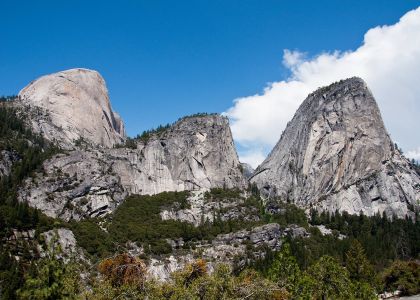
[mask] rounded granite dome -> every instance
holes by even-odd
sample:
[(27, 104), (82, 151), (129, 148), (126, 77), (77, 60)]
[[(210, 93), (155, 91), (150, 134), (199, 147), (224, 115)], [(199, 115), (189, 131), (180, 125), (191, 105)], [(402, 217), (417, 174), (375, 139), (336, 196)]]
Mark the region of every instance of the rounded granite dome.
[(77, 68), (43, 76), (32, 82), (19, 92), (20, 102), (25, 106), (29, 107), (31, 112), (30, 117), (34, 130), (40, 133), (49, 140), (56, 141), (63, 147), (72, 147), (76, 141), (82, 139), (89, 143), (106, 147), (110, 147), (123, 141), (125, 137), (124, 124), (118, 115), (112, 110), (105, 81), (99, 73), (93, 70)]

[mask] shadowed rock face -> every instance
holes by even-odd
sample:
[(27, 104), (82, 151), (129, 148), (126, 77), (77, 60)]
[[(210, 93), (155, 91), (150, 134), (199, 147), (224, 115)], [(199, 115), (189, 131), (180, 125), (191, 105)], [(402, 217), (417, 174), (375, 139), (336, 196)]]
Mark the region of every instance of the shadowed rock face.
[(266, 196), (276, 196), (293, 202), (302, 207), (308, 208), (312, 207), (332, 211), (339, 210), (355, 214), (361, 211), (367, 215), (384, 212), (402, 217), (410, 213), (409, 208), (417, 205), (420, 198), (420, 179), (410, 164), (394, 146), (385, 128), (376, 102), (364, 81), (359, 78), (351, 78), (320, 89), (308, 96), (284, 131), (279, 141), (265, 161), (258, 167), (251, 178), (251, 182), (255, 182)]
[(111, 147), (125, 140), (124, 124), (118, 115), (112, 111), (105, 82), (98, 72), (85, 69), (72, 69), (41, 77), (33, 82), (20, 91), (18, 104), (22, 105), (28, 113), (31, 125), (35, 132), (41, 133), (46, 139), (57, 142), (61, 147), (69, 149), (73, 147), (76, 140), (82, 138), (88, 143), (105, 147)]
[(5, 176), (9, 176), (12, 169), (13, 164), (18, 161), (20, 160), (19, 154), (15, 151), (11, 150), (4, 150), (0, 151), (0, 179)]
[(38, 208), (48, 215), (65, 219), (78, 219), (99, 216), (113, 211), (128, 194), (154, 194), (167, 191), (202, 190), (216, 187), (237, 188), (244, 188), (248, 185), (241, 171), (239, 159), (235, 150), (227, 118), (217, 115), (195, 117), (188, 117), (179, 121), (165, 131), (151, 135), (147, 141), (138, 141), (136, 149), (126, 148), (102, 149), (92, 148), (70, 151), (48, 160), (43, 165), (44, 172), (37, 174), (35, 179), (28, 179), (20, 190), (20, 199), (25, 200), (32, 206)]

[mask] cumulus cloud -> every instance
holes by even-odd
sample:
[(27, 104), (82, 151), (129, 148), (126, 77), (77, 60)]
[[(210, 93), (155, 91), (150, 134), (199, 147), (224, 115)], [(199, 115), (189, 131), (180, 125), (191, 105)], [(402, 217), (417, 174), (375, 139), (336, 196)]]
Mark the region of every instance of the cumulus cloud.
[(418, 149), (411, 150), (409, 151), (405, 154), (408, 158), (413, 159), (419, 162), (420, 162), (420, 147), (416, 148)]
[(354, 51), (335, 51), (322, 53), (314, 57), (307, 57), (303, 52), (284, 50), (283, 65), (290, 70), (290, 77), (280, 81), (268, 84), (263, 93), (246, 97), (235, 99), (233, 106), (225, 114), (230, 118), (234, 139), (245, 150), (238, 152), (242, 161), (247, 162), (255, 167), (262, 161), (261, 148), (263, 147), (265, 155), (275, 145), (286, 126), (299, 106), (309, 93), (320, 87), (342, 79), (354, 76), (358, 76), (364, 79), (372, 91), (378, 103), (384, 119), (385, 125), (393, 138), (399, 140), (399, 144), (409, 155), (420, 149), (420, 82), (420, 7), (405, 14), (396, 24), (388, 26), (379, 26), (371, 29), (365, 34), (363, 44)]
[(245, 162), (252, 166), (254, 168), (257, 166), (265, 159), (266, 155), (263, 149), (249, 149), (251, 150), (246, 150), (242, 152), (241, 153), (240, 160), (241, 162)]

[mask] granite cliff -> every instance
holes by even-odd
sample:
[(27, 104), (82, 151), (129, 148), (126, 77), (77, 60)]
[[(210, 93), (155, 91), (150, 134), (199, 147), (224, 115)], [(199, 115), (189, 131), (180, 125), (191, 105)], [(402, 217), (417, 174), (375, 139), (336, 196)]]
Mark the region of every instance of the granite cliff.
[[(25, 116), (31, 128), (48, 140), (54, 142), (65, 151), (44, 162), (42, 170), (32, 178), (28, 178), (19, 192), (19, 198), (50, 216), (66, 219), (90, 217), (112, 212), (128, 194), (154, 194), (166, 191), (199, 190), (216, 187), (243, 188), (247, 186), (234, 145), (227, 118), (215, 114), (211, 115), (201, 114), (183, 118), (165, 130), (148, 132), (147, 137), (131, 140), (131, 145), (125, 144), (126, 139), (123, 122), (112, 109), (104, 79), (95, 71), (84, 69), (73, 69), (41, 77), (20, 91), (18, 98), (14, 104)], [(11, 153), (2, 153), (1, 173), (7, 174), (12, 158)]]
[(200, 190), (218, 187), (233, 188), (245, 188), (248, 184), (242, 173), (227, 119), (219, 115), (206, 115), (183, 118), (162, 132), (150, 134), (147, 140), (140, 139), (133, 141), (134, 146), (113, 148), (93, 148), (87, 147), (60, 154), (44, 162), (42, 172), (37, 173), (35, 177), (27, 179), (19, 194), (21, 199), (38, 208), (49, 216), (58, 217), (68, 220), (99, 216), (113, 211), (129, 194), (155, 194), (167, 191)]
[(391, 140), (384, 126), (379, 109), (373, 96), (364, 81), (359, 78), (350, 78), (320, 89), (309, 95), (300, 107), (284, 131), (279, 141), (267, 158), (255, 171), (250, 180), (258, 186), (266, 197), (275, 197), (292, 202), (301, 207), (321, 209), (333, 212), (337, 210), (356, 214), (363, 212), (366, 216), (384, 212), (389, 215), (396, 214), (399, 218), (411, 213), (419, 205), (420, 193), (420, 178), (409, 161), (402, 155)]
[[(263, 195), (293, 202), (301, 207), (332, 211), (346, 211), (352, 214), (363, 213), (367, 215), (384, 212), (403, 217), (417, 208), (420, 195), (420, 178), (411, 164), (394, 145), (386, 131), (376, 102), (363, 80), (356, 78), (347, 79), (320, 89), (308, 96), (289, 123), (280, 140), (265, 161), (254, 171), (246, 165), (239, 162), (227, 118), (216, 114), (200, 114), (182, 118), (173, 125), (149, 132), (143, 136), (125, 143), (124, 124), (112, 110), (104, 80), (97, 72), (84, 69), (74, 69), (42, 77), (30, 84), (21, 91), (16, 105), (28, 113), (30, 124), (35, 132), (42, 134), (48, 140), (57, 142), (66, 151), (44, 162), (42, 170), (32, 178), (28, 178), (19, 192), (20, 199), (41, 210), (48, 215), (65, 219), (79, 219), (111, 213), (129, 194), (155, 194), (167, 191), (202, 190), (218, 187), (245, 189), (248, 184), (248, 178), (259, 187)], [(3, 152), (1, 173), (7, 173), (12, 157)]]
[(19, 92), (19, 100), (16, 104), (24, 108), (25, 116), (29, 117), (29, 122), (34, 131), (43, 135), (47, 140), (55, 142), (62, 148), (70, 149), (74, 147), (75, 143), (82, 140), (95, 146), (111, 147), (124, 141), (125, 137), (124, 125), (119, 115), (114, 112), (111, 107), (105, 81), (98, 72), (86, 69), (73, 69), (43, 76), (32, 82)]

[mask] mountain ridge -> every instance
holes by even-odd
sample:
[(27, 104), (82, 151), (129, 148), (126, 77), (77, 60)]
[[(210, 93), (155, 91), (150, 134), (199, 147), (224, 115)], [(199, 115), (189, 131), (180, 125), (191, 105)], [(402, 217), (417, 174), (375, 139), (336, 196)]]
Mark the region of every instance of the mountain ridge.
[[(128, 194), (155, 194), (166, 191), (200, 190), (218, 187), (246, 189), (249, 183), (256, 184), (265, 197), (278, 197), (284, 201), (290, 201), (306, 209), (313, 208), (330, 211), (346, 211), (352, 214), (364, 213), (368, 215), (385, 212), (400, 217), (413, 214), (420, 196), (420, 179), (417, 173), (410, 169), (410, 162), (396, 149), (386, 130), (377, 104), (365, 82), (360, 78), (354, 77), (320, 88), (308, 95), (282, 134), (279, 141), (262, 164), (255, 171), (239, 162), (228, 119), (218, 114), (197, 114), (181, 118), (172, 125), (159, 127), (133, 139), (126, 139), (122, 120), (116, 122), (117, 115), (112, 111), (104, 80), (98, 72), (85, 69), (73, 69), (42, 77), (32, 82), (19, 93), (18, 106), (23, 105), (29, 111), (32, 127), (48, 140), (52, 140), (70, 151), (65, 156), (59, 155), (43, 163), (44, 174), (37, 174), (36, 184), (28, 179), (19, 192), (20, 199), (42, 210), (51, 216), (77, 219), (111, 213)], [(90, 125), (98, 124), (104, 128), (104, 121), (114, 132), (112, 136), (108, 130), (89, 131), (82, 121), (84, 117), (74, 120), (74, 114), (84, 108), (85, 103), (92, 104), (98, 115), (88, 115), (93, 121)], [(66, 128), (54, 131), (68, 115), (76, 129)], [(37, 109), (60, 117), (60, 124), (55, 118), (32, 118), (40, 115)], [(76, 135), (78, 139), (69, 139), (68, 131)], [(69, 103), (71, 112), (62, 112)], [(70, 175), (63, 180), (62, 173)]]
[(73, 146), (76, 148), (57, 155), (45, 161), (40, 172), (36, 173), (34, 178), (28, 178), (19, 191), (19, 199), (27, 202), (52, 217), (59, 217), (66, 220), (104, 216), (114, 211), (129, 194), (156, 194), (167, 191), (197, 190), (215, 188), (236, 188), (245, 189), (247, 186), (233, 142), (232, 136), (227, 118), (217, 114), (198, 114), (181, 118), (170, 126), (163, 126), (138, 138), (126, 140), (130, 145), (118, 144), (115, 148), (97, 147), (83, 143)]

